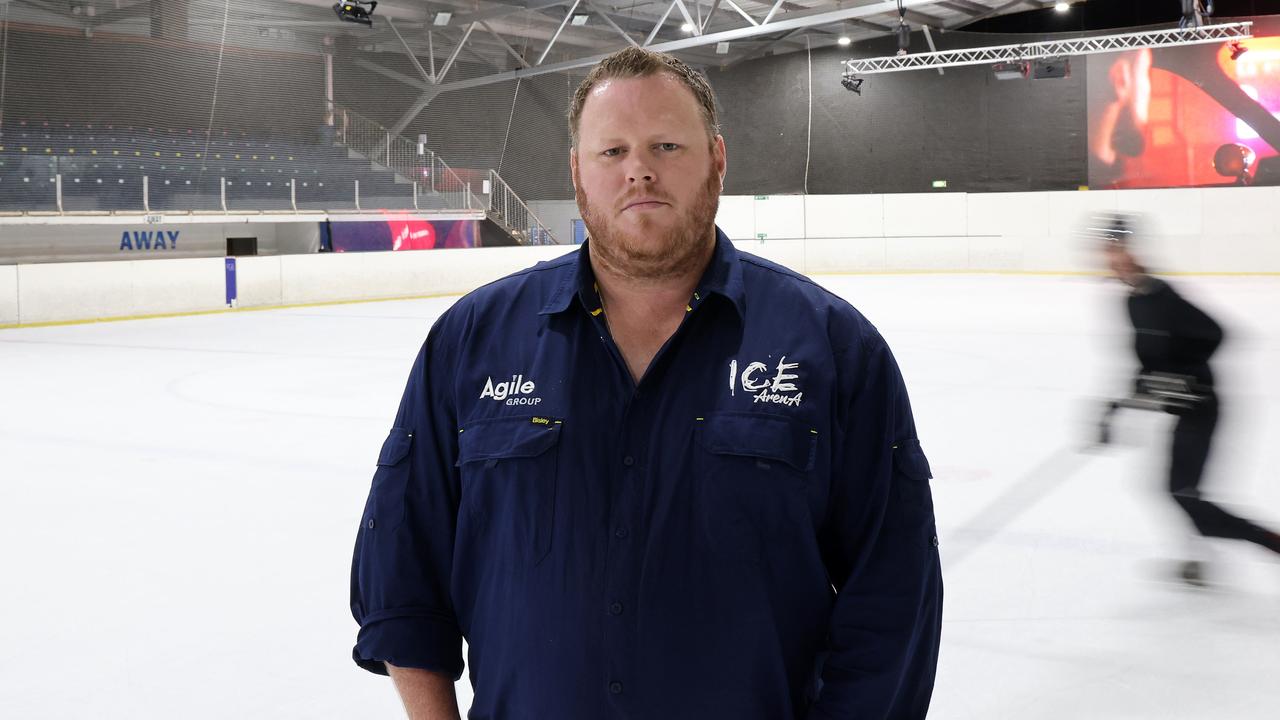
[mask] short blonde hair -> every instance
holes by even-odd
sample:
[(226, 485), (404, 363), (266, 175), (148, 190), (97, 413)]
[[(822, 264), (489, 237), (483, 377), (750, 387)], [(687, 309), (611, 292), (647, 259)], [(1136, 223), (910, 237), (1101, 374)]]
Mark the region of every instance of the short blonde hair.
[(578, 144), (581, 115), (588, 95), (593, 88), (603, 80), (619, 78), (640, 78), (653, 76), (665, 72), (679, 79), (693, 94), (697, 102), (710, 140), (720, 133), (714, 93), (704, 75), (671, 55), (635, 47), (629, 47), (605, 58), (593, 68), (574, 93), (569, 111), (569, 127), (572, 146), (576, 148)]

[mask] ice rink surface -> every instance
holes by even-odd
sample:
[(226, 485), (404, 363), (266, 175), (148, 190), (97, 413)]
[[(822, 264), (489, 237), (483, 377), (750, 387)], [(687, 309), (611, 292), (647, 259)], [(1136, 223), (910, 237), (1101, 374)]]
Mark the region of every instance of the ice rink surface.
[[(0, 718), (42, 719), (403, 718), (390, 681), (359, 670), (349, 659), (356, 628), (347, 608), (352, 542), (381, 442), (392, 420), (410, 364), (432, 321), (453, 301), (442, 298), (0, 331)], [(1280, 563), (1243, 544), (1213, 543), (1212, 589), (1195, 591), (1169, 582), (1171, 562), (1185, 554), (1188, 527), (1161, 491), (1170, 417), (1131, 411), (1117, 425), (1118, 444), (1101, 453), (1080, 453), (1101, 396), (1123, 392), (1132, 369), (1120, 287), (1087, 277), (883, 275), (814, 278), (861, 309), (887, 337), (907, 378), (923, 445), (931, 461), (947, 591), (943, 647), (931, 718), (941, 720), (1274, 719), (1280, 711)], [(1173, 278), (1176, 287), (1223, 322), (1229, 337), (1216, 360), (1224, 411), (1206, 485), (1210, 494), (1255, 519), (1280, 525), (1280, 278)], [(458, 690), (465, 710), (471, 694), (465, 677)]]

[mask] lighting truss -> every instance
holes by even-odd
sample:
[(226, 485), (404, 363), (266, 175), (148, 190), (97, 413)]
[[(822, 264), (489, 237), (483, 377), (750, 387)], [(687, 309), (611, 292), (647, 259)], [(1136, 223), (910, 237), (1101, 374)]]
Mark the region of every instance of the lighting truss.
[(864, 75), (912, 70), (940, 68), (1067, 56), (1096, 54), (1144, 48), (1201, 44), (1238, 40), (1251, 37), (1252, 22), (1240, 22), (1179, 29), (1178, 28), (1034, 43), (985, 47), (863, 59), (852, 59), (843, 61), (849, 72)]

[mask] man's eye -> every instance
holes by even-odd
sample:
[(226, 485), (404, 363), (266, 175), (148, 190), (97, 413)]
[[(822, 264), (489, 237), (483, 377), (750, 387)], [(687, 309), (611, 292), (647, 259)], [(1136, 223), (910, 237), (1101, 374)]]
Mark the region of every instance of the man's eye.
[(657, 146), (662, 150), (670, 152), (676, 150), (679, 146), (674, 143), (662, 143)]
[(621, 153), (621, 148), (611, 148), (602, 152), (601, 154), (606, 157), (614, 157)]

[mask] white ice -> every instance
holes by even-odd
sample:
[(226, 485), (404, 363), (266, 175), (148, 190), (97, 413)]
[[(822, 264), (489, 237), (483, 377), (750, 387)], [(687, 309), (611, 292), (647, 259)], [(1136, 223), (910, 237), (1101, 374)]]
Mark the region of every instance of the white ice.
[[(393, 416), (410, 363), (431, 322), (451, 299), (376, 303), (0, 331), (0, 718), (45, 718), (402, 718), (390, 681), (359, 670), (349, 659), (356, 628), (347, 607), (350, 552), (377, 451)], [(888, 338), (907, 378), (924, 447), (932, 463), (947, 590), (944, 641), (931, 719), (948, 720), (1124, 718), (1270, 720), (1280, 715), (1280, 569), (1263, 551), (1237, 543), (1214, 542), (1213, 589), (1195, 591), (1167, 582), (1170, 563), (1185, 554), (1186, 524), (1161, 492), (1169, 418), (1132, 412), (1119, 420), (1118, 445), (1101, 454), (1078, 455), (1101, 396), (1122, 391), (1131, 368), (1120, 290), (1094, 278), (982, 276), (822, 276), (815, 278), (862, 309)], [(1184, 278), (1174, 282), (1221, 320), (1231, 334), (1218, 359), (1224, 414), (1207, 485), (1212, 495), (1258, 519), (1280, 524), (1280, 278)], [(471, 692), (464, 678), (458, 690), (465, 710)]]

